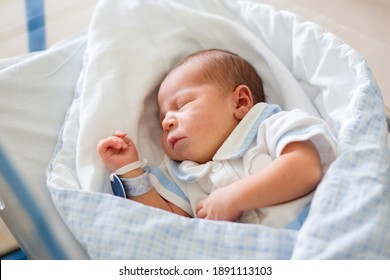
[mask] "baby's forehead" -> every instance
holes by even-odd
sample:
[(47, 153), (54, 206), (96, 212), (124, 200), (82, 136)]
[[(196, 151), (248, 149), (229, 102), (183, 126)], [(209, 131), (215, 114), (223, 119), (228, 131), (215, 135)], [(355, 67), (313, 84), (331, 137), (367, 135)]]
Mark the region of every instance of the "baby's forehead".
[(203, 76), (204, 69), (203, 65), (196, 64), (192, 63), (187, 63), (180, 65), (175, 68), (168, 73), (160, 84), (159, 93), (164, 90), (168, 87), (177, 86), (183, 85), (184, 86), (199, 82), (204, 81)]

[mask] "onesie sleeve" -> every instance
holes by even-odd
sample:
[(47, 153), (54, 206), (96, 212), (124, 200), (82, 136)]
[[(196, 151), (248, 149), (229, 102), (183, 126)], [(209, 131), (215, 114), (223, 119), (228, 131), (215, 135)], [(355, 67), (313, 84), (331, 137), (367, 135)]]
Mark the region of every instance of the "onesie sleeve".
[(337, 150), (336, 140), (326, 122), (322, 119), (311, 115), (299, 109), (295, 109), (291, 111), (283, 111), (275, 114), (264, 120), (260, 126), (258, 134), (258, 144), (265, 146), (272, 158), (277, 158), (288, 144), (294, 142), (310, 140), (315, 145), (320, 157), (324, 172), (326, 171), (330, 164), (336, 158)]
[(172, 203), (183, 210), (191, 216), (194, 216), (188, 196), (185, 192), (185, 189), (181, 186), (175, 183), (170, 176), (165, 166), (163, 164), (158, 167), (151, 170), (149, 175), (151, 182), (153, 186), (159, 194), (162, 197), (166, 200)]

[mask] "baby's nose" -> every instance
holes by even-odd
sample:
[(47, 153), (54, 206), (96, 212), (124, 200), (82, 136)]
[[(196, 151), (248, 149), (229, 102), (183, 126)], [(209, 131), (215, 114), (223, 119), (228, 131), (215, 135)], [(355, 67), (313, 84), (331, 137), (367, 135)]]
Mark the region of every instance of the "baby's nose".
[(162, 125), (162, 127), (164, 131), (171, 131), (171, 130), (176, 128), (177, 126), (177, 121), (176, 119), (172, 117), (168, 117), (167, 119), (167, 117), (163, 120)]

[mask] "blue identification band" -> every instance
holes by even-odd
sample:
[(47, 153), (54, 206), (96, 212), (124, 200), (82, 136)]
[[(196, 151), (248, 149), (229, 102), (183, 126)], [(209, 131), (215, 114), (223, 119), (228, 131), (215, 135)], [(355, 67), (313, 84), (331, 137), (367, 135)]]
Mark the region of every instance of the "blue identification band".
[(137, 177), (131, 178), (118, 178), (120, 177), (113, 172), (110, 177), (111, 185), (114, 195), (125, 198), (128, 197), (140, 196), (150, 191), (153, 187), (150, 181), (149, 176), (149, 172), (145, 172), (145, 173)]
[(126, 198), (126, 193), (123, 185), (118, 175), (111, 173), (110, 177), (111, 187), (114, 195), (117, 196), (124, 198)]

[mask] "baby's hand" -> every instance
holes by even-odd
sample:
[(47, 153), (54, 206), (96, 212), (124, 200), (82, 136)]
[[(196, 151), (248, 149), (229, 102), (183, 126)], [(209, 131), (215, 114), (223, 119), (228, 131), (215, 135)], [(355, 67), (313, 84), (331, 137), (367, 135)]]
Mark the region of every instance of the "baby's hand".
[(233, 189), (228, 186), (214, 190), (206, 199), (199, 202), (196, 208), (196, 214), (198, 218), (202, 218), (210, 220), (236, 221), (240, 216), (242, 212), (237, 209), (237, 205), (233, 202), (232, 197), (233, 199), (232, 193)]
[(139, 159), (137, 150), (134, 144), (130, 138), (126, 137), (126, 133), (122, 131), (117, 131), (114, 135), (101, 140), (99, 142), (97, 146), (97, 151), (106, 167), (113, 172), (121, 167), (133, 162), (138, 161)]

